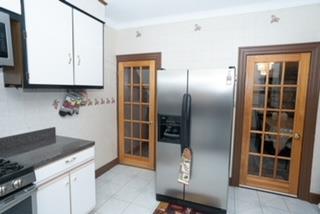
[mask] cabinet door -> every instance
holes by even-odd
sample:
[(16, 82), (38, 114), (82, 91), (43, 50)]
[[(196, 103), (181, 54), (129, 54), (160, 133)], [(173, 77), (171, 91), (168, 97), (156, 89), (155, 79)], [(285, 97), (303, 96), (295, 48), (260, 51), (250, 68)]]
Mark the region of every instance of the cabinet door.
[(74, 46), (75, 68), (75, 85), (90, 86), (103, 86), (103, 24), (88, 16), (78, 11), (74, 10)]
[(26, 29), (27, 33), (27, 49), (29, 80), (29, 84), (60, 85), (73, 85), (73, 65), (72, 26), (72, 9), (58, 0), (29, 0), (24, 1)]
[(72, 213), (75, 214), (86, 214), (93, 210), (95, 207), (96, 200), (95, 199), (95, 166), (93, 161), (85, 165), (80, 167), (79, 168), (74, 170), (70, 173), (71, 185), (71, 201)]
[(105, 21), (106, 15), (106, 6), (97, 0), (92, 1), (84, 0), (65, 0), (65, 1), (74, 6), (82, 10), (96, 18), (102, 21)]
[(21, 7), (20, 0), (1, 0), (1, 2), (0, 7), (1, 7), (10, 11), (14, 12), (18, 14), (21, 14)]
[(60, 177), (59, 177), (54, 180), (47, 183), (42, 186), (40, 186), (37, 192), (37, 205), (38, 213), (41, 214), (70, 214), (70, 189), (69, 176), (70, 175), (66, 174)]

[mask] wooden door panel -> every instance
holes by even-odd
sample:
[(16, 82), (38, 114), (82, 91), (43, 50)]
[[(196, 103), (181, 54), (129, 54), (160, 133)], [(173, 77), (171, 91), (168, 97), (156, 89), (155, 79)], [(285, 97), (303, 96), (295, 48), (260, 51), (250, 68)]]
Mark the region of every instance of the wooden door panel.
[(152, 60), (148, 61), (143, 61), (121, 62), (119, 64), (119, 143), (119, 154), (121, 163), (145, 168), (154, 169), (155, 139), (155, 80), (156, 76), (155, 65), (155, 61)]
[(301, 54), (271, 55), (248, 56), (247, 60), (247, 70), (245, 94), (245, 105), (243, 129), (240, 183), (242, 185), (297, 195), (299, 176), (303, 129), (307, 87), (310, 58), (310, 54), (305, 53)]

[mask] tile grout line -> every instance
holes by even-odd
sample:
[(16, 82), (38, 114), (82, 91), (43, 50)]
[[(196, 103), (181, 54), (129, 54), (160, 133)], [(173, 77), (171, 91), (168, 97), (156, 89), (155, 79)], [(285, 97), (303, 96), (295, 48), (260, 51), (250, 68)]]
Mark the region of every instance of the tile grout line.
[(288, 205), (286, 200), (284, 199), (286, 198), (282, 198), (281, 196), (281, 198), (284, 202), (287, 208), (289, 213), (292, 213)]
[(262, 205), (260, 196), (256, 190), (255, 191), (256, 193), (258, 198), (259, 204), (261, 211), (262, 214), (264, 214), (264, 211)]
[(125, 207), (121, 213), (121, 214), (125, 214), (124, 213), (128, 207), (132, 204), (132, 202), (130, 203)]
[(234, 206), (234, 211), (236, 214), (236, 198), (237, 200), (236, 195), (236, 189), (234, 188), (232, 188), (233, 192), (234, 202), (233, 208)]

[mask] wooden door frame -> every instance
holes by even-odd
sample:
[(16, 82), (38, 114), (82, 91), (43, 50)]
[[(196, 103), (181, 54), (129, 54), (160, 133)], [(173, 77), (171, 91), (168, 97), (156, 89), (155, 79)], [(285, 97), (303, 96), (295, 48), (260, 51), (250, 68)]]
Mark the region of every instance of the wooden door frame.
[(320, 88), (320, 42), (316, 42), (312, 43), (292, 44), (267, 46), (239, 47), (238, 70), (237, 99), (236, 103), (234, 143), (232, 172), (231, 185), (234, 186), (239, 186), (240, 174), (241, 153), (243, 128), (244, 99), (245, 91), (246, 70), (247, 56), (254, 55), (286, 54), (299, 53), (311, 53), (311, 57), (309, 77), (306, 101), (306, 111), (304, 125), (303, 143), (301, 156), (300, 178), (298, 190), (298, 198), (309, 201), (315, 202), (315, 194), (310, 193), (310, 188), (312, 168), (313, 154), (317, 116), (318, 104)]
[[(119, 97), (119, 74), (118, 76), (119, 68), (119, 63), (123, 62), (136, 61), (143, 61), (154, 60), (155, 64), (156, 70), (162, 68), (162, 57), (161, 52), (154, 52), (150, 53), (140, 53), (136, 54), (118, 55), (116, 56), (117, 60), (117, 85), (116, 83), (117, 91), (117, 101)], [(120, 156), (120, 152), (119, 145), (120, 141), (119, 134), (119, 102), (117, 102), (117, 147), (118, 153), (117, 151), (118, 159)], [(155, 153), (154, 157), (156, 160), (156, 138), (155, 141)], [(156, 168), (156, 162), (154, 159), (154, 168)], [(155, 136), (157, 136), (157, 130), (155, 130)], [(157, 84), (157, 75), (156, 76), (156, 81), (155, 81)], [(157, 91), (155, 88), (155, 93), (157, 93)], [(157, 98), (155, 95), (155, 100), (157, 100)], [(155, 116), (157, 113), (157, 111), (155, 111)]]

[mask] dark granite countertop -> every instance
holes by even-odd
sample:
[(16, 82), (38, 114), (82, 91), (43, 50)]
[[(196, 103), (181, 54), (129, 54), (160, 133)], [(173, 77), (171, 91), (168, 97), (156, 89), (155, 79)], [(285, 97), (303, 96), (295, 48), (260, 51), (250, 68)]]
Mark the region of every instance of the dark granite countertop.
[(58, 160), (85, 149), (94, 146), (94, 142), (90, 141), (60, 136), (56, 136), (55, 128), (51, 128), (34, 132), (2, 138), (0, 138), (0, 158), (4, 158), (13, 161), (17, 162), (25, 166), (31, 166), (37, 168), (48, 164), (54, 161)]

